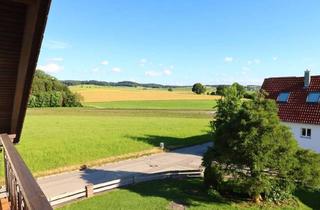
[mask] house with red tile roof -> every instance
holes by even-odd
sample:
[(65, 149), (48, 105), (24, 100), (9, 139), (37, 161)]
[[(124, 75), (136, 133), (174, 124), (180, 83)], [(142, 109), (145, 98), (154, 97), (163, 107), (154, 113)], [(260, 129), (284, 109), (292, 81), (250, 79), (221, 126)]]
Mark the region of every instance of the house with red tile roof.
[(320, 152), (320, 75), (316, 76), (311, 76), (309, 70), (306, 70), (303, 77), (282, 77), (266, 78), (263, 83), (262, 88), (264, 90), (268, 93), (267, 97), (276, 101), (278, 105), (278, 114), (281, 121), (292, 129), (292, 131), (298, 142), (302, 147)]

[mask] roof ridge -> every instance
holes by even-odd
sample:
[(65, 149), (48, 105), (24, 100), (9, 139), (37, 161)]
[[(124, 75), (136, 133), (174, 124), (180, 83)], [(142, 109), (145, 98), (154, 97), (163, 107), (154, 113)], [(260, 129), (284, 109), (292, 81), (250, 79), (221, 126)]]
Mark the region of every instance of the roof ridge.
[[(285, 77), (269, 77), (264, 79), (292, 79), (301, 78), (305, 78), (302, 76), (289, 76)], [(311, 78), (318, 77), (320, 77), (320, 75), (315, 75), (311, 76)]]

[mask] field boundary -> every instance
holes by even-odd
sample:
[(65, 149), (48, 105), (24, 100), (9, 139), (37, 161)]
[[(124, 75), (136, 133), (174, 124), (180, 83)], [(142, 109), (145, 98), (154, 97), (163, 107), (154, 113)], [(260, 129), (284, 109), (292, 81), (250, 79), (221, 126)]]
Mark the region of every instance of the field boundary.
[(75, 200), (91, 197), (98, 193), (108, 191), (117, 188), (121, 187), (149, 181), (166, 179), (179, 178), (196, 178), (203, 177), (203, 169), (198, 169), (196, 170), (179, 170), (165, 171), (156, 173), (148, 174), (139, 174), (126, 177), (121, 179), (117, 179), (106, 182), (93, 185), (94, 184), (89, 184), (83, 188), (73, 192), (67, 193), (57, 196), (48, 199), (52, 206), (62, 206), (62, 205)]
[(33, 175), (38, 179), (44, 178), (50, 176), (54, 176), (58, 174), (81, 170), (90, 167), (95, 167), (110, 163), (118, 162), (119, 161), (133, 159), (137, 158), (154, 154), (166, 152), (167, 151), (160, 149), (162, 148), (153, 148), (151, 149), (137, 152), (126, 154), (104, 158), (83, 163), (72, 165), (69, 166), (56, 168), (54, 169), (41, 172), (34, 173)]

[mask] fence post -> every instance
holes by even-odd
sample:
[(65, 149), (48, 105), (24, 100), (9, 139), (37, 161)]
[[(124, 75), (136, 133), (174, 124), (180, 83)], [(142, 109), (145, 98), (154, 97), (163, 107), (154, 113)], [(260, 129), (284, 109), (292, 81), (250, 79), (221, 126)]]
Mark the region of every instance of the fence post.
[(90, 185), (86, 185), (85, 188), (86, 192), (86, 196), (87, 198), (92, 197), (94, 193), (93, 188), (93, 184), (88, 184)]

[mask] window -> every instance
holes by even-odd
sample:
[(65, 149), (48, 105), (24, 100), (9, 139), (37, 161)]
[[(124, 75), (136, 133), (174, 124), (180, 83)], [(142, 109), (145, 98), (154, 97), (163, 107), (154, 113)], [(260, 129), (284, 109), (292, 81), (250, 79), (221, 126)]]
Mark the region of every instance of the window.
[(320, 92), (312, 92), (308, 94), (307, 98), (307, 102), (310, 103), (319, 103), (320, 99)]
[(301, 131), (301, 137), (307, 138), (311, 138), (311, 129), (309, 128), (302, 128)]
[(290, 93), (288, 92), (282, 92), (278, 95), (277, 100), (279, 102), (288, 102), (288, 100)]

